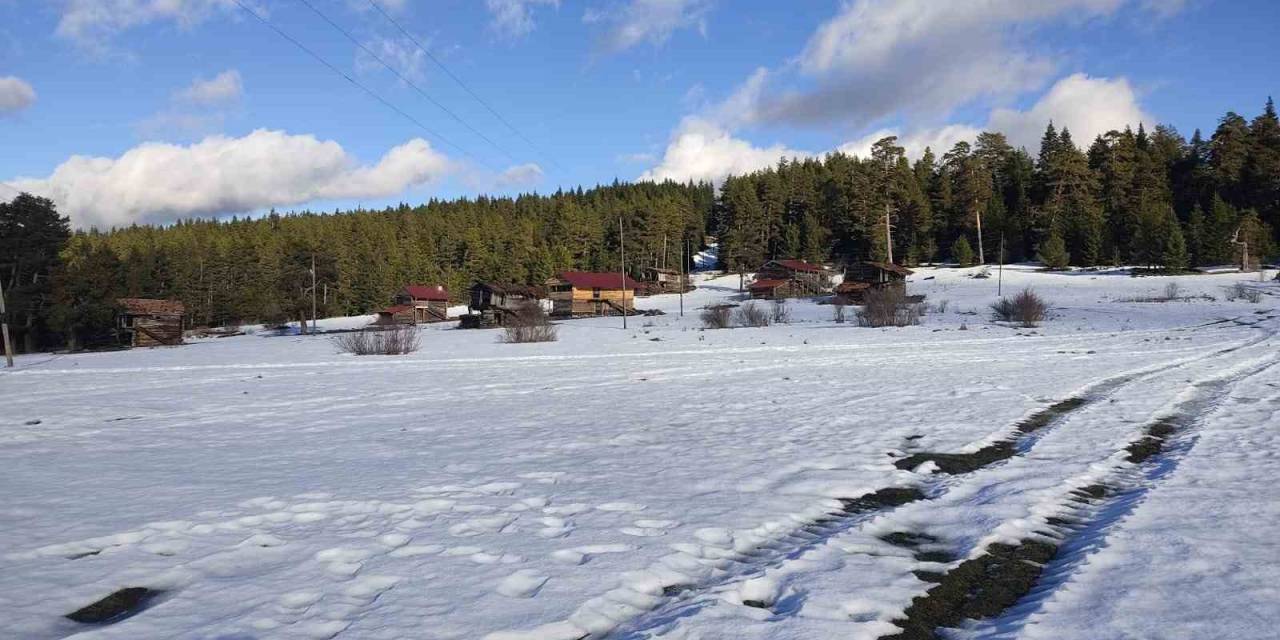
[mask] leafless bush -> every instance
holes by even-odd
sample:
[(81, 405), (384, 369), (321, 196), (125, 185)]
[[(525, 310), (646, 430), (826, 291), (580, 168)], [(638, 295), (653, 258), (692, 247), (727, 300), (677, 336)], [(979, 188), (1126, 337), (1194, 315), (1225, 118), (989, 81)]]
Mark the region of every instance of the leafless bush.
[(1243, 283), (1237, 283), (1225, 288), (1226, 292), (1225, 298), (1229, 301), (1233, 301), (1241, 299), (1251, 303), (1257, 303), (1261, 301), (1263, 295), (1261, 290), (1248, 286)]
[(760, 305), (753, 301), (744, 304), (737, 309), (736, 316), (737, 324), (744, 327), (766, 327), (770, 325), (770, 314)]
[(833, 304), (833, 318), (836, 323), (846, 323), (846, 305), (842, 302), (837, 302)]
[(994, 319), (1007, 322), (1015, 322), (1024, 327), (1035, 327), (1047, 317), (1048, 303), (1031, 289), (1027, 288), (1017, 294), (1012, 298), (1002, 298), (997, 302), (991, 305)]
[(389, 328), (369, 328), (336, 336), (332, 339), (334, 343), (342, 352), (358, 355), (401, 355), (416, 352), (420, 346), (420, 337), (416, 327), (412, 325), (396, 325)]
[(704, 308), (700, 315), (701, 320), (704, 328), (711, 329), (725, 329), (731, 327), (732, 315), (732, 307), (724, 305), (718, 305)]
[(538, 304), (526, 304), (517, 309), (506, 323), (501, 341), (507, 343), (522, 343), (551, 342), (558, 340), (558, 331), (556, 326), (552, 324), (544, 310)]
[(774, 324), (788, 324), (791, 320), (791, 310), (784, 299), (774, 299), (771, 311), (771, 322)]
[(1173, 301), (1181, 297), (1181, 285), (1176, 281), (1170, 281), (1165, 286), (1164, 294), (1163, 296), (1165, 300)]
[(869, 327), (907, 326), (920, 324), (921, 308), (919, 303), (907, 303), (905, 293), (902, 289), (892, 288), (866, 290), (863, 299), (863, 305), (856, 313), (859, 326)]

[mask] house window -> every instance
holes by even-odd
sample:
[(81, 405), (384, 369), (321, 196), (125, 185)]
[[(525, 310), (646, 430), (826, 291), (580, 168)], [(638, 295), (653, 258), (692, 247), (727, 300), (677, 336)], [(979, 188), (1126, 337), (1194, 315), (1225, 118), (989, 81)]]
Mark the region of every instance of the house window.
[(600, 298), (601, 290), (601, 288), (597, 287), (593, 288), (592, 292), (593, 298)]

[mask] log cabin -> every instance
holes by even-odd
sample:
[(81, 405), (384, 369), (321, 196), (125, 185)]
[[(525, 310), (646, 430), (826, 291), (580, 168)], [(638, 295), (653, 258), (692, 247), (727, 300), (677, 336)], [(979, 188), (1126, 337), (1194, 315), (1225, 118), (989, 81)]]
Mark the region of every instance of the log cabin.
[(525, 306), (531, 304), (537, 305), (547, 296), (541, 289), (532, 286), (504, 283), (477, 282), (470, 289), (470, 297), (468, 305), (468, 317), (463, 321), (468, 328), (486, 326), (504, 326), (507, 320)]
[(393, 305), (378, 312), (377, 324), (415, 324), (446, 321), (448, 317), (448, 295), (445, 286), (438, 285), (406, 285), (394, 296)]
[(771, 299), (820, 295), (831, 292), (831, 273), (826, 267), (801, 260), (784, 259), (782, 260), (769, 260), (757, 270), (754, 283), (749, 288), (752, 298), (767, 298)]
[(117, 326), (131, 347), (147, 347), (179, 345), (183, 343), (185, 307), (181, 301), (138, 298), (122, 298), (117, 300), (118, 309)]
[(635, 291), (640, 285), (629, 277), (617, 272), (607, 273), (572, 271), (566, 271), (547, 281), (548, 296), (552, 303), (552, 316), (565, 317), (599, 315), (631, 314), (635, 312), (634, 305)]
[(914, 273), (911, 270), (895, 264), (870, 261), (861, 261), (848, 266), (842, 283), (836, 287), (834, 301), (840, 304), (861, 304), (866, 290), (893, 288), (905, 291), (906, 278)]

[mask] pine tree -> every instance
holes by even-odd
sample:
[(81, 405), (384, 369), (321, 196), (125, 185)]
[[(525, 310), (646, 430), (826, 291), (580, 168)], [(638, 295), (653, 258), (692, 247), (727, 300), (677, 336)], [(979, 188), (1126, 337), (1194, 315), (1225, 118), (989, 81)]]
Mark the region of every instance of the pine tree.
[(1061, 270), (1066, 269), (1070, 261), (1070, 257), (1065, 244), (1060, 234), (1056, 230), (1051, 232), (1041, 244), (1037, 253), (1037, 258), (1048, 270)]
[(1163, 248), (1160, 263), (1164, 270), (1171, 272), (1178, 272), (1185, 271), (1189, 264), (1188, 248), (1176, 216), (1170, 207), (1166, 214), (1163, 227)]
[(960, 235), (951, 246), (951, 254), (952, 258), (959, 266), (964, 267), (974, 266), (976, 259), (972, 247), (968, 240), (965, 236)]

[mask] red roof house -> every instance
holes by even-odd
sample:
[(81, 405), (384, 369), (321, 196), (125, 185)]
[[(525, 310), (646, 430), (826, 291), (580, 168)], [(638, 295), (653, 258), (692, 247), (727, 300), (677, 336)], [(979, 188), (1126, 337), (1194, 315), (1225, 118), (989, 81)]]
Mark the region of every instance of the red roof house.
[(552, 314), (562, 316), (609, 315), (634, 312), (634, 300), (639, 283), (619, 272), (603, 273), (599, 272), (565, 271), (548, 281), (547, 286), (552, 304)]

